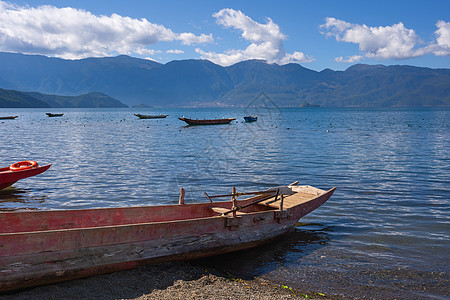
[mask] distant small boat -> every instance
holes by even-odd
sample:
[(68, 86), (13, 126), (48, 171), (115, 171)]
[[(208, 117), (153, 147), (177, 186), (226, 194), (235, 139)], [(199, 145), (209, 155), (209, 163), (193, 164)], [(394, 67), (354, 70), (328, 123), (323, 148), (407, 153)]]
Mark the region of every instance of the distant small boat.
[(165, 118), (169, 115), (165, 114), (155, 115), (149, 115), (135, 114), (135, 116), (136, 116), (140, 119), (150, 119)]
[(5, 117), (0, 117), (0, 120), (13, 119), (17, 118), (19, 116), (3, 116)]
[(13, 164), (9, 167), (0, 168), (0, 190), (10, 186), (19, 180), (25, 178), (37, 175), (45, 171), (50, 168), (51, 164), (43, 166), (39, 166), (35, 161), (22, 161)]
[(47, 113), (45, 114), (49, 117), (60, 117), (64, 115), (63, 113), (56, 113), (58, 114), (52, 113)]
[(259, 117), (255, 116), (245, 116), (244, 118), (245, 122), (253, 122), (257, 121), (257, 118)]
[(204, 120), (198, 119), (191, 119), (183, 117), (179, 119), (185, 122), (189, 125), (213, 125), (224, 124), (228, 124), (232, 121), (236, 119), (234, 118), (214, 119), (202, 119)]

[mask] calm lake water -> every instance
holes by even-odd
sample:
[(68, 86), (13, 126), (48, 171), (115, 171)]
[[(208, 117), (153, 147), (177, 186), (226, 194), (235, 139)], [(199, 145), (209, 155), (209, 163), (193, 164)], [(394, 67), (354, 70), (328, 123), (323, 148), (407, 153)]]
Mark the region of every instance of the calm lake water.
[[(29, 109), (0, 109), (0, 116), (19, 115), (17, 120), (0, 120), (0, 166), (8, 166), (17, 161), (32, 159), (41, 164), (53, 164), (50, 170), (38, 176), (19, 181), (13, 188), (0, 192), (0, 210), (37, 209), (68, 209), (177, 203), (180, 186), (187, 190), (187, 202), (205, 201), (203, 191), (213, 194), (229, 193), (233, 185), (240, 191), (258, 190), (295, 181), (325, 189), (337, 186), (336, 192), (324, 206), (302, 219), (294, 231), (276, 242), (253, 250), (226, 255), (218, 259), (210, 259), (205, 263), (218, 264), (244, 276), (262, 276), (289, 286), (327, 294), (354, 297), (411, 299), (426, 298), (445, 299), (449, 298), (450, 225), (450, 109), (280, 109), (274, 107), (238, 109), (62, 109), (52, 112), (64, 112), (62, 118), (48, 118), (44, 113), (53, 110)], [(195, 118), (235, 117), (236, 121), (229, 125), (189, 127), (176, 118), (183, 116)], [(169, 113), (167, 119), (139, 120), (133, 113)], [(256, 123), (243, 123), (243, 115), (254, 114), (260, 116)]]

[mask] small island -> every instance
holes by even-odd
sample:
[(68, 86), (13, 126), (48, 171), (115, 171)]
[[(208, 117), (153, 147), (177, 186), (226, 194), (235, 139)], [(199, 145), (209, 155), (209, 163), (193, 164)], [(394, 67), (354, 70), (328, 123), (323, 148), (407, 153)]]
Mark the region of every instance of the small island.
[(302, 108), (318, 108), (321, 106), (317, 104), (312, 104), (308, 102), (305, 103), (299, 106)]
[(153, 108), (153, 106), (142, 103), (142, 104), (133, 105), (132, 108)]

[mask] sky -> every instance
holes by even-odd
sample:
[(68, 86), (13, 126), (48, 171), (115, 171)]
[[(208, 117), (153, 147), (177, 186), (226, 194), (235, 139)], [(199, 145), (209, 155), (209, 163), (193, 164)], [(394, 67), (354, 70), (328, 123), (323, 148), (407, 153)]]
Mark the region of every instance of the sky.
[(433, 0), (427, 1), (380, 0), (374, 1), (299, 0), (285, 1), (221, 1), (193, 0), (189, 1), (85, 0), (52, 0), (6, 1), (0, 0), (0, 52), (36, 54), (67, 59), (80, 59), (90, 57), (116, 56), (122, 54), (164, 63), (174, 60), (193, 59), (207, 59), (224, 67), (250, 59), (260, 59), (281, 65), (292, 63), (297, 63), (307, 68), (318, 71), (328, 68), (335, 70), (344, 70), (357, 63), (392, 65), (409, 65), (433, 68), (450, 68), (450, 1)]

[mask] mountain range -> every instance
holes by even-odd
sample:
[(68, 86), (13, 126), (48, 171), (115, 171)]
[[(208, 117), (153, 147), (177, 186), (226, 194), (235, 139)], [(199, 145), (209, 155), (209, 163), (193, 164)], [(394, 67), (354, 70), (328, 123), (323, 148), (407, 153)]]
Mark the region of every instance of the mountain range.
[[(0, 88), (25, 92), (31, 98), (48, 104), (52, 107), (97, 107), (90, 102), (101, 94), (104, 99), (111, 97), (113, 105), (130, 105), (142, 104), (152, 106), (246, 106), (262, 93), (278, 106), (298, 106), (307, 103), (324, 107), (399, 107), (450, 106), (450, 69), (434, 69), (401, 65), (388, 66), (356, 64), (343, 71), (335, 71), (328, 69), (319, 72), (305, 68), (298, 64), (277, 65), (258, 60), (244, 61), (227, 67), (223, 67), (206, 60), (182, 60), (161, 64), (157, 62), (121, 55), (116, 57), (92, 58), (77, 60), (67, 60), (36, 55), (28, 55), (12, 53), (0, 53)], [(75, 100), (80, 95), (95, 96), (90, 100)], [(55, 100), (59, 96), (66, 96), (65, 100)]]

